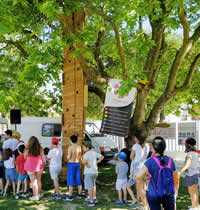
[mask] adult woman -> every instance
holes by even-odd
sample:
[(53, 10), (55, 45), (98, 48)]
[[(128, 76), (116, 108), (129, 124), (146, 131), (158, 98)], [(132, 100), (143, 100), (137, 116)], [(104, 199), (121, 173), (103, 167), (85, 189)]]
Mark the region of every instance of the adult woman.
[(38, 139), (34, 136), (30, 137), (30, 138), (26, 147), (25, 154), (25, 161), (24, 168), (27, 172), (30, 178), (32, 184), (33, 192), (33, 196), (30, 198), (28, 199), (33, 200), (39, 200), (40, 195), (41, 191), (41, 180), (42, 172), (44, 167), (44, 163), (42, 159), (42, 155), (43, 151), (42, 148), (39, 143)]
[[(146, 193), (143, 187), (139, 188), (139, 193), (142, 199), (145, 209), (148, 209), (148, 204), (151, 210), (161, 210), (161, 203), (163, 207), (163, 208), (167, 210), (174, 210), (175, 208), (175, 191), (173, 179), (173, 171), (175, 171), (175, 166), (174, 162), (170, 157), (166, 156), (164, 156), (164, 152), (166, 148), (166, 144), (164, 139), (162, 137), (158, 136), (154, 138), (152, 143), (154, 152), (155, 152), (155, 156), (150, 158), (146, 161), (144, 165), (139, 172), (136, 177), (136, 181), (139, 185), (143, 185), (145, 181), (145, 179), (148, 173), (151, 175), (151, 179), (147, 185), (147, 189)], [(163, 177), (163, 172), (167, 173)], [(161, 173), (161, 170), (165, 170), (163, 171)], [(164, 183), (163, 185), (160, 183)]]

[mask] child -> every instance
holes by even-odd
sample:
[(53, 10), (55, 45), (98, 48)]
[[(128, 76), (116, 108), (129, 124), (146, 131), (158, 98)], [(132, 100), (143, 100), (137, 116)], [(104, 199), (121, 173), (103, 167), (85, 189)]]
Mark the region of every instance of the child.
[(82, 161), (85, 166), (84, 167), (84, 179), (85, 189), (88, 190), (89, 197), (89, 201), (85, 204), (88, 206), (94, 206), (96, 202), (96, 180), (98, 173), (97, 164), (101, 162), (104, 158), (105, 157), (98, 153), (95, 153), (97, 152), (91, 150), (92, 146), (91, 141), (84, 141), (83, 144), (83, 150), (85, 153), (83, 157), (83, 161)]
[(59, 139), (55, 137), (53, 137), (52, 140), (51, 148), (47, 156), (47, 161), (48, 159), (50, 163), (49, 168), (51, 178), (53, 181), (55, 189), (55, 194), (54, 192), (53, 198), (57, 199), (61, 199), (61, 197), (59, 189), (58, 176), (62, 168), (62, 156), (63, 154), (61, 148), (58, 148)]
[(7, 194), (5, 193), (7, 193), (7, 189), (9, 185), (11, 179), (13, 191), (13, 195), (15, 196), (15, 183), (16, 175), (15, 162), (13, 157), (13, 153), (11, 149), (5, 149), (3, 155), (5, 171), (6, 183), (4, 190), (4, 195), (3, 193), (4, 198)]
[(194, 209), (198, 209), (199, 207), (199, 201), (198, 184), (198, 180), (199, 172), (198, 168), (199, 164), (198, 159), (198, 153), (194, 152), (196, 151), (195, 144), (196, 146), (196, 140), (192, 138), (187, 138), (185, 142), (185, 152), (187, 152), (185, 163), (184, 167), (178, 172), (179, 177), (182, 173), (187, 172), (185, 173), (184, 182), (184, 186), (188, 187), (188, 192), (189, 192), (192, 204), (192, 208), (190, 208), (191, 210)]
[(36, 201), (40, 199), (41, 197), (41, 186), (42, 188), (41, 178), (44, 167), (44, 163), (42, 159), (42, 157), (43, 151), (41, 146), (40, 145), (39, 141), (35, 136), (31, 136), (26, 146), (25, 152), (24, 153), (25, 159), (24, 168), (27, 172), (30, 178), (32, 186), (33, 192), (33, 196), (29, 198), (29, 200)]
[(72, 195), (74, 186), (74, 183), (76, 183), (78, 189), (78, 193), (77, 198), (81, 199), (82, 197), (82, 185), (80, 173), (80, 163), (82, 155), (81, 146), (77, 144), (78, 140), (78, 137), (75, 135), (71, 135), (73, 136), (70, 136), (71, 145), (69, 147), (67, 153), (68, 166), (67, 167), (67, 184), (69, 187), (69, 195), (64, 198), (63, 200), (66, 201), (72, 201), (73, 199)]
[(27, 197), (26, 192), (27, 194), (27, 181), (28, 177), (27, 173), (24, 169), (24, 161), (25, 163), (24, 154), (25, 146), (26, 145), (22, 144), (18, 146), (18, 151), (19, 155), (16, 159), (16, 167), (18, 174), (18, 175), (17, 192), (15, 198), (18, 199), (19, 199), (19, 192), (21, 184), (22, 183), (24, 184), (23, 191), (24, 191), (22, 195), (21, 196), (25, 198)]
[(3, 193), (3, 176), (4, 172), (3, 167), (2, 154), (2, 149), (0, 149), (0, 195), (4, 194)]
[[(144, 164), (144, 163), (146, 160), (149, 153), (149, 146), (150, 145), (146, 144), (146, 138), (141, 136), (136, 136), (135, 141), (136, 142), (133, 146), (131, 152), (130, 159), (132, 160), (131, 165), (130, 174), (130, 178), (127, 185), (127, 190), (129, 193), (132, 199), (132, 201), (129, 205), (129, 206), (134, 207), (136, 207), (140, 205), (137, 203), (140, 199), (137, 192), (137, 201), (136, 199), (131, 188), (131, 186), (135, 184), (136, 182), (135, 178), (137, 174)], [(138, 191), (137, 187), (142, 187), (144, 188), (146, 186), (137, 186), (137, 183), (136, 186), (136, 191)]]
[[(125, 161), (126, 161), (127, 157), (125, 153), (124, 152), (120, 152), (118, 156), (118, 161), (116, 165), (116, 170), (117, 178), (116, 185), (116, 189), (118, 193), (118, 196), (119, 200), (114, 203), (119, 204), (127, 203), (127, 193), (126, 189), (127, 181), (128, 165)], [(124, 201), (122, 198), (122, 191), (123, 189), (124, 197)]]

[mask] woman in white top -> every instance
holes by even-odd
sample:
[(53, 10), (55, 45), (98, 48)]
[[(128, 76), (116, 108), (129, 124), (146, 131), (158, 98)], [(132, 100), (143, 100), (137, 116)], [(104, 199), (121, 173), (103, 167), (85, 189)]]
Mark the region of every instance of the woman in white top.
[(185, 152), (187, 152), (185, 163), (184, 167), (178, 172), (179, 177), (182, 173), (186, 172), (185, 173), (184, 182), (184, 186), (188, 187), (188, 192), (189, 192), (192, 204), (192, 208), (190, 208), (191, 210), (194, 209), (198, 209), (199, 207), (199, 199), (198, 186), (199, 168), (198, 154), (196, 151), (195, 144), (196, 146), (196, 140), (192, 138), (187, 138), (185, 142)]
[[(131, 164), (129, 181), (128, 182), (127, 186), (127, 190), (132, 199), (132, 203), (129, 204), (129, 206), (133, 207), (137, 207), (138, 205), (139, 198), (137, 195), (137, 201), (136, 199), (131, 188), (131, 186), (135, 184), (136, 182), (135, 178), (137, 174), (144, 164), (150, 151), (149, 146), (146, 142), (146, 138), (142, 136), (136, 136), (135, 139), (136, 139), (135, 142), (136, 142), (132, 147), (130, 158), (132, 160)], [(136, 186), (136, 191), (138, 191), (137, 188), (142, 186)]]

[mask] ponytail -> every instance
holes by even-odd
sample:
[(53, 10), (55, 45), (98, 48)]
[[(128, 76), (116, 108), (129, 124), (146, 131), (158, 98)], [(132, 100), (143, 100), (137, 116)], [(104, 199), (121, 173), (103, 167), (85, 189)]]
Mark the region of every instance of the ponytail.
[(160, 153), (160, 163), (163, 167), (165, 165), (164, 154), (162, 153)]

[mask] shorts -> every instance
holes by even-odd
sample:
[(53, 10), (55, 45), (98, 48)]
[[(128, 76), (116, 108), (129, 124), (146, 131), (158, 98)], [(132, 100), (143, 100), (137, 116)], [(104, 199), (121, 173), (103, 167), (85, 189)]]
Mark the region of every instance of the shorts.
[(0, 166), (0, 178), (3, 178), (4, 174), (4, 171), (3, 166)]
[(198, 184), (198, 180), (199, 174), (196, 174), (192, 176), (187, 176), (187, 174), (184, 178), (184, 186), (186, 187), (191, 186), (195, 184)]
[(28, 179), (28, 175), (26, 174), (18, 174), (18, 180), (20, 181), (24, 181), (22, 180)]
[(16, 169), (14, 168), (8, 168), (10, 169), (6, 168), (5, 171), (5, 176), (7, 180), (15, 180), (16, 178)]
[(117, 179), (116, 184), (116, 190), (122, 190), (126, 189), (127, 181), (127, 179)]
[(84, 186), (86, 190), (90, 190), (94, 188), (96, 186), (96, 182), (97, 174), (84, 174)]
[(82, 185), (80, 173), (80, 163), (68, 163), (67, 170), (67, 186), (69, 186), (73, 187), (74, 186), (74, 182), (76, 182), (77, 187), (78, 186)]
[(57, 179), (59, 174), (61, 170), (61, 168), (59, 167), (51, 167), (49, 168), (51, 179), (53, 180)]

